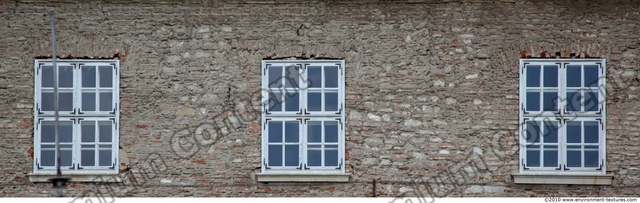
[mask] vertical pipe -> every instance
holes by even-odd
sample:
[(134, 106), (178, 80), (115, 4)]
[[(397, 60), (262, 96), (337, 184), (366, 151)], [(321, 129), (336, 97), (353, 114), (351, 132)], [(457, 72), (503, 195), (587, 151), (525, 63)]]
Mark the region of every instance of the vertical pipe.
[[(55, 115), (54, 113), (55, 121), (55, 128), (54, 132), (55, 136), (56, 158), (57, 176), (61, 176), (61, 164), (59, 130), (59, 113), (58, 90), (58, 68), (56, 62), (57, 57), (56, 52), (56, 43), (55, 20), (55, 10), (51, 8), (50, 12), (51, 20), (51, 33), (52, 57), (54, 73), (53, 75), (54, 91), (54, 107)], [(62, 188), (62, 182), (56, 182), (58, 198), (62, 196), (61, 186)]]
[(373, 190), (372, 194), (373, 192), (373, 197), (374, 197), (378, 196), (376, 194), (376, 181), (377, 180), (373, 179)]

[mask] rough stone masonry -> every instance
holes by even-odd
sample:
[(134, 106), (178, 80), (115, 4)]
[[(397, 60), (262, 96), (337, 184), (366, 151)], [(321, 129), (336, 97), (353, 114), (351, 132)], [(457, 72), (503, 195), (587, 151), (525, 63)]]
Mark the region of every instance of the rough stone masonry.
[[(120, 196), (372, 196), (372, 180), (377, 180), (377, 196), (395, 196), (413, 189), (409, 181), (428, 179), (465, 160), (470, 152), (481, 155), (486, 164), (487, 173), (478, 173), (476, 181), (450, 187), (446, 196), (630, 196), (640, 194), (640, 147), (639, 59), (640, 2), (617, 0), (569, 1), (452, 0), (349, 1), (345, 0), (307, 1), (279, 0), (207, 1), (203, 0), (161, 1), (81, 1), (0, 0), (0, 159), (2, 196), (26, 197), (54, 196), (55, 191), (49, 183), (30, 183), (27, 175), (33, 168), (34, 57), (49, 55), (51, 48), (48, 9), (56, 8), (58, 53), (66, 57), (117, 57), (121, 61), (120, 92), (120, 157), (122, 169), (137, 171), (151, 153), (161, 156), (166, 164), (166, 170), (146, 177), (127, 178), (121, 183), (71, 183), (63, 190), (67, 195), (77, 196), (90, 193), (97, 187), (121, 191)], [(518, 59), (525, 57), (548, 57), (557, 53), (561, 57), (594, 57), (607, 59), (607, 173), (615, 175), (612, 186), (514, 185), (511, 173), (518, 170)], [(261, 87), (260, 64), (264, 57), (303, 56), (344, 58), (346, 65), (346, 171), (352, 175), (349, 183), (257, 183), (253, 175), (260, 171), (261, 141), (258, 97), (250, 95)], [(220, 126), (216, 122), (230, 122), (234, 129), (217, 129), (225, 135), (186, 159), (171, 152), (170, 140), (176, 132), (193, 133), (202, 125)], [(242, 108), (249, 119), (227, 118), (245, 97), (254, 100)]]

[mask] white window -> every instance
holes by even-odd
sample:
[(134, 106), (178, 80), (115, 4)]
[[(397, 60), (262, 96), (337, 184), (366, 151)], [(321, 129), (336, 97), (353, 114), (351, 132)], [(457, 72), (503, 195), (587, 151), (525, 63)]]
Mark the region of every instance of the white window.
[(597, 174), (606, 174), (606, 151), (606, 123), (605, 60), (601, 59), (521, 59), (520, 64), (520, 153), (521, 163), (519, 168), (521, 173), (547, 173), (568, 174), (572, 173)]
[[(119, 83), (119, 60), (57, 60), (56, 64), (58, 71), (57, 79), (58, 83), (59, 129), (61, 167), (63, 174), (118, 173), (118, 159)], [(54, 68), (51, 60), (35, 60), (34, 128), (34, 173), (47, 174), (56, 172), (55, 128), (54, 83)]]
[(279, 172), (292, 173), (344, 173), (344, 60), (304, 60), (300, 61), (282, 60), (265, 60), (262, 64), (263, 109), (262, 114), (262, 173)]

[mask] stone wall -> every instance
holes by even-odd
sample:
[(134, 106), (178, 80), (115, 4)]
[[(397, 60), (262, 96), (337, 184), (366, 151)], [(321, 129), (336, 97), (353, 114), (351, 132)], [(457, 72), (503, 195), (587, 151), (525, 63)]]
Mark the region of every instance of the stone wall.
[[(456, 171), (466, 170), (469, 155), (483, 159), (487, 167), (474, 180), (461, 184), (444, 184), (439, 192), (448, 196), (616, 196), (640, 194), (639, 179), (640, 106), (638, 95), (640, 84), (638, 72), (639, 57), (640, 1), (511, 1), (507, 0), (317, 1), (90, 1), (78, 3), (74, 1), (0, 0), (0, 119), (2, 187), (3, 196), (54, 196), (55, 190), (47, 183), (29, 183), (27, 175), (33, 169), (33, 125), (34, 57), (49, 55), (51, 51), (49, 9), (56, 8), (57, 20), (58, 52), (61, 56), (117, 57), (121, 62), (120, 94), (121, 98), (120, 141), (123, 174), (137, 177), (118, 184), (71, 183), (65, 190), (66, 194), (77, 196), (101, 188), (114, 190), (117, 196), (371, 196), (375, 178), (378, 196), (397, 196), (415, 188), (407, 181), (428, 179), (449, 170), (457, 178)], [(548, 55), (607, 58), (607, 171), (615, 176), (613, 186), (514, 185), (511, 174), (518, 171), (518, 58), (547, 56)], [(352, 174), (350, 183), (256, 183), (253, 174), (260, 171), (260, 62), (265, 57), (303, 56), (344, 58), (346, 63), (346, 171)], [(167, 167), (141, 177), (151, 153), (162, 158)], [(200, 136), (204, 142), (195, 143), (186, 151), (174, 151), (176, 140)]]

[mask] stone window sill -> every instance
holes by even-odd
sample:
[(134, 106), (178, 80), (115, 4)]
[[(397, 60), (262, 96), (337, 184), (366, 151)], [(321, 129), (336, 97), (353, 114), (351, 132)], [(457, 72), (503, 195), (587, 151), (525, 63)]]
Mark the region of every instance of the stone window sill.
[[(120, 178), (119, 174), (65, 174), (62, 176), (70, 178), (69, 182), (122, 182), (121, 178)], [(56, 177), (56, 174), (39, 174), (29, 173), (28, 176), (30, 182), (50, 182), (49, 179)]]
[(552, 184), (575, 185), (612, 185), (614, 174), (529, 174), (513, 173), (512, 176), (515, 184)]
[(254, 175), (256, 176), (257, 182), (335, 182), (349, 182), (351, 174), (278, 174), (262, 173), (258, 173)]

